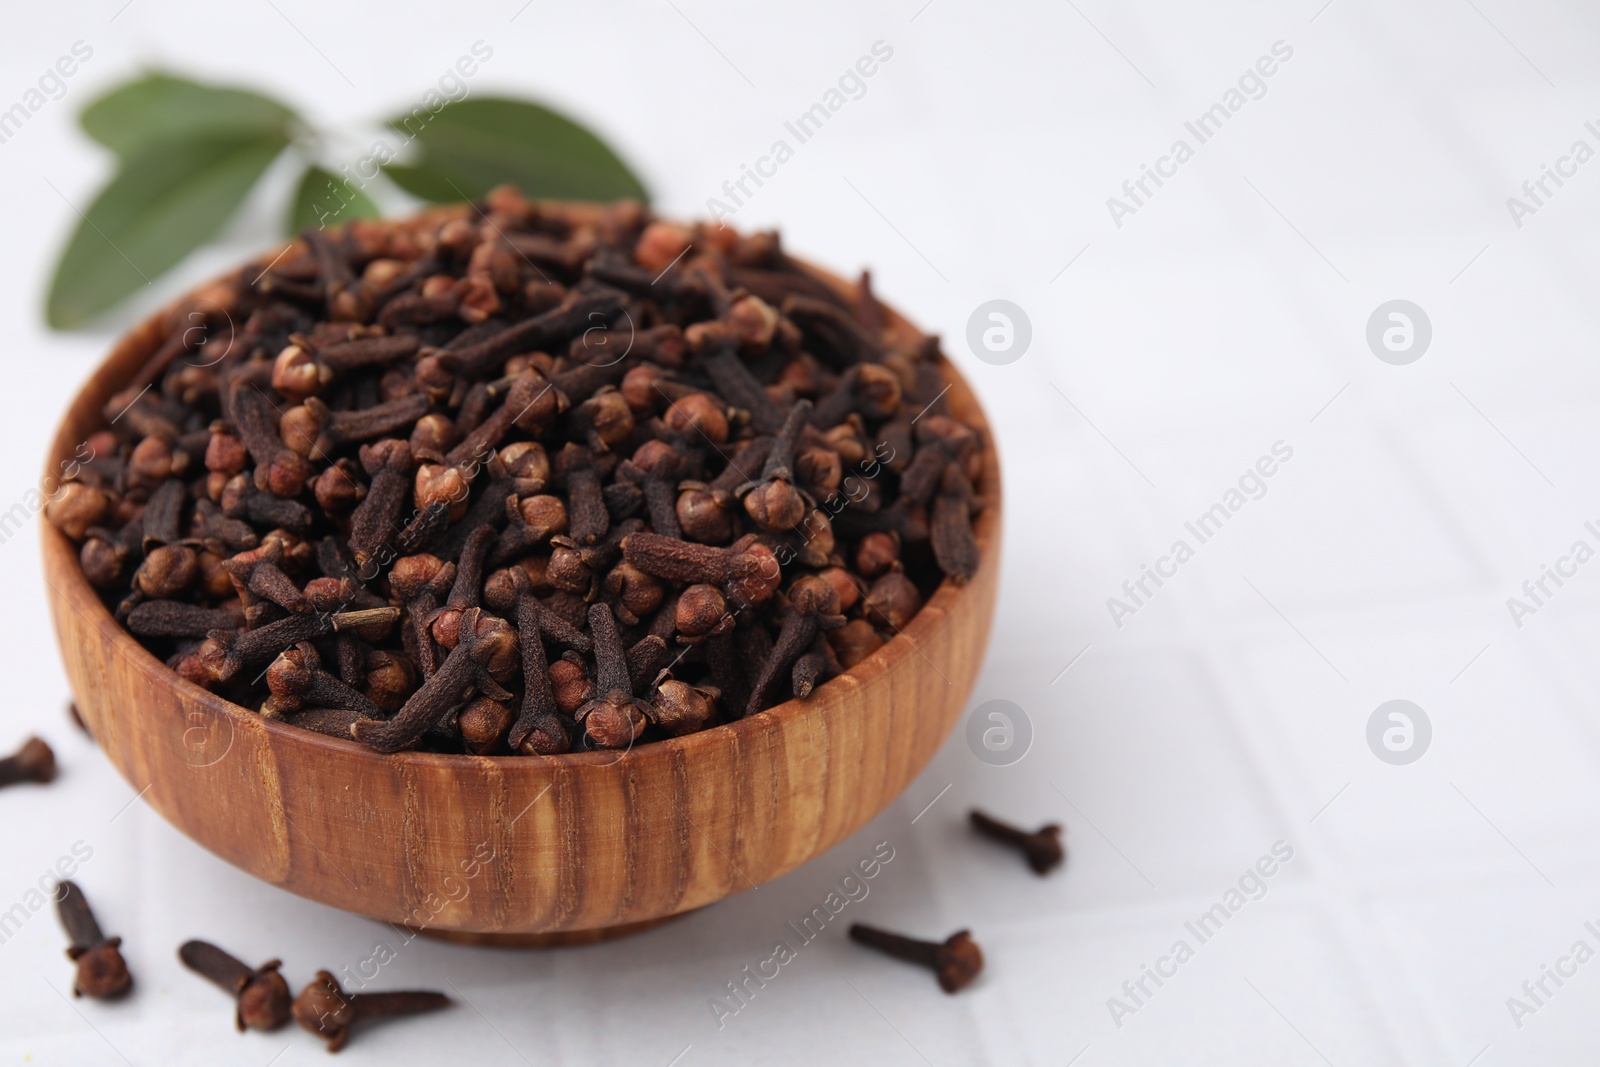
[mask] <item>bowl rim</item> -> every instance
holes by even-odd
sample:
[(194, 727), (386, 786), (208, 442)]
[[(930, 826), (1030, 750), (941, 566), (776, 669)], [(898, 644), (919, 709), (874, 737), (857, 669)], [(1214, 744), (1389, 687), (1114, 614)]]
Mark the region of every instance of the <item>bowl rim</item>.
[[(952, 608), (972, 587), (944, 578), (907, 625), (864, 660), (819, 686), (808, 699), (792, 698), (757, 713), (690, 734), (651, 741), (621, 750), (598, 750), (533, 757), (515, 754), (480, 755), (411, 751), (381, 754), (354, 740), (335, 737), (269, 718), (185, 679), (150, 652), (111, 613), (81, 571), (76, 547), (40, 511), (41, 552), (60, 554), (71, 565), (64, 567), (70, 588), (57, 590), (58, 599), (74, 610), (86, 611), (95, 631), (111, 633), (114, 646), (152, 683), (175, 687), (187, 706), (198, 705), (228, 720), (230, 728), (265, 729), (269, 738), (321, 751), (331, 759), (354, 760), (390, 767), (398, 763), (426, 768), (488, 763), (503, 773), (517, 767), (545, 772), (569, 769), (625, 767), (646, 760), (690, 758), (703, 747), (755, 739), (767, 724), (807, 714), (825, 697), (847, 685), (861, 685), (869, 674), (888, 671), (920, 652), (945, 625)], [(61, 481), (55, 471), (75, 450), (73, 422), (103, 422), (101, 407), (139, 368), (169, 331), (167, 325), (196, 294), (231, 272), (203, 282), (123, 332), (70, 400), (51, 441), (42, 481)], [(973, 527), (982, 569), (999, 565), (1001, 482), (997, 443), (980, 401), (954, 362), (940, 351), (940, 370), (961, 420), (979, 431), (985, 446), (982, 474), (975, 490), (985, 504)], [(791, 255), (789, 259), (805, 272), (847, 297), (855, 287), (830, 271)], [(879, 299), (891, 331), (923, 333), (897, 310)], [(295, 242), (290, 241), (270, 251), (278, 255)], [(263, 259), (249, 261), (241, 271), (259, 266)]]

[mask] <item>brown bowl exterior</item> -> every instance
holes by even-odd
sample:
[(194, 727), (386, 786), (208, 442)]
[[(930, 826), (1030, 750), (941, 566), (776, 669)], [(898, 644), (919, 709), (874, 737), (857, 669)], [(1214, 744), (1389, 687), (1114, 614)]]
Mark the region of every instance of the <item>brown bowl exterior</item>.
[[(812, 694), (731, 724), (619, 753), (593, 752), (543, 758), (374, 753), (358, 744), (272, 722), (179, 678), (118, 624), (82, 575), (74, 546), (46, 522), (42, 531), (44, 572), (56, 632), (78, 708), (99, 745), (130, 785), (171, 824), (216, 855), (275, 886), (351, 912), (448, 934), (557, 934), (648, 922), (702, 906), (777, 877), (846, 838), (891, 802), (926, 765), (959, 717), (983, 658), (997, 592), (1000, 521), (999, 465), (991, 446), (979, 491), (987, 505), (976, 526), (982, 565), (964, 588), (945, 582), (906, 628), (873, 656)], [(102, 406), (164, 341), (165, 312), (147, 319), (120, 341), (72, 404), (52, 445), (47, 468), (51, 475), (102, 422)], [(992, 439), (978, 403), (964, 379), (947, 363), (950, 409)], [(818, 270), (818, 275), (847, 293), (845, 282)], [(891, 311), (896, 329), (912, 328)]]

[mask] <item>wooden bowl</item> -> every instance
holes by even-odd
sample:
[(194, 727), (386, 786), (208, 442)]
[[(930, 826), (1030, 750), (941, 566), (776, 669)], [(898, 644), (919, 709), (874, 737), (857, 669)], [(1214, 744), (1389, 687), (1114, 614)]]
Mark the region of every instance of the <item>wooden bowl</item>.
[[(637, 929), (771, 880), (829, 849), (877, 814), (911, 782), (943, 742), (961, 712), (983, 657), (996, 597), (1000, 522), (1000, 473), (983, 413), (966, 382), (946, 363), (949, 408), (991, 442), (978, 490), (987, 504), (976, 525), (981, 567), (965, 587), (945, 582), (901, 633), (865, 661), (816, 692), (728, 725), (619, 752), (588, 752), (542, 758), (372, 752), (361, 745), (270, 721), (178, 677), (117, 623), (82, 574), (75, 547), (48, 522), (42, 529), (44, 571), (55, 628), (77, 704), (94, 738), (129, 784), (172, 825), (221, 858), (286, 890), (351, 912), (465, 940), (520, 944), (583, 941)], [(103, 427), (102, 408), (165, 339), (166, 315), (158, 313), (121, 340), (72, 404), (52, 443), (46, 485), (89, 434)], [(846, 294), (851, 287), (831, 274), (813, 272)], [(902, 316), (888, 311), (894, 330), (912, 331)]]

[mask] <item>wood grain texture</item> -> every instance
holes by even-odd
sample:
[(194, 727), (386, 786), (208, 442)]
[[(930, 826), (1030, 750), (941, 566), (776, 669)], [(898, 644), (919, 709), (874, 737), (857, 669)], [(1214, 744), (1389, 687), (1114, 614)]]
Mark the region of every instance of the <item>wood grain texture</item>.
[[(78, 706), (97, 742), (129, 784), (171, 824), (226, 861), (289, 891), (359, 914), (443, 933), (482, 934), (603, 936), (602, 928), (637, 928), (761, 884), (813, 858), (853, 832), (894, 800), (933, 755), (957, 721), (983, 657), (996, 597), (1000, 532), (1000, 469), (991, 447), (979, 489), (987, 505), (976, 526), (981, 566), (966, 587), (944, 583), (905, 630), (868, 659), (814, 693), (732, 724), (618, 753), (590, 752), (543, 758), (374, 753), (357, 744), (269, 721), (177, 677), (118, 625), (81, 574), (75, 548), (47, 522), (42, 530), (44, 571), (57, 636)], [(164, 340), (160, 314), (139, 325), (118, 344), (69, 409), (49, 453), (49, 473), (102, 423), (101, 407)], [(946, 365), (951, 410), (992, 439), (976, 399), (954, 368)], [(847, 283), (816, 270), (843, 293)], [(895, 330), (912, 328), (891, 310)]]

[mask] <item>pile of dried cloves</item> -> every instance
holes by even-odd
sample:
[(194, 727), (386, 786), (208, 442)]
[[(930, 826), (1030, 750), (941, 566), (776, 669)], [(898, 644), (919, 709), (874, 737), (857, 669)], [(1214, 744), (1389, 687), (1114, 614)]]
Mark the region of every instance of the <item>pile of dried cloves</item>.
[(892, 329), (865, 276), (847, 298), (787, 258), (776, 235), (657, 220), (635, 202), (600, 205), (533, 203), (505, 186), (476, 204), (304, 234), (282, 254), (205, 287), (169, 314), (170, 336), (105, 408), (106, 427), (81, 444), (46, 507), (50, 522), (80, 546), (82, 569), (130, 631), (185, 678), (281, 720), (392, 751), (551, 754), (687, 734), (800, 697), (893, 639), (942, 580), (967, 581), (979, 565), (972, 525), (987, 441), (950, 414), (937, 339)]

